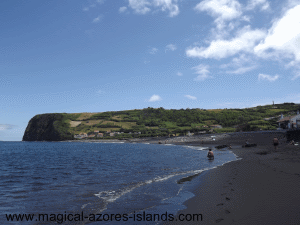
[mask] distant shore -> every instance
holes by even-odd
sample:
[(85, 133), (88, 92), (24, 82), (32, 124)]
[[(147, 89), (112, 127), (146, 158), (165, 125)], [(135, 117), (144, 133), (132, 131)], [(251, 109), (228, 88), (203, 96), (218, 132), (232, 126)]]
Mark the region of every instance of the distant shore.
[(165, 137), (152, 137), (136, 138), (120, 140), (121, 139), (86, 139), (63, 141), (66, 142), (114, 142), (137, 143), (141, 143), (162, 144), (166, 144), (187, 145), (201, 145), (205, 144), (214, 145), (226, 144), (237, 145), (243, 145), (248, 138), (249, 143), (250, 142), (256, 141), (257, 144), (265, 144), (265, 137), (269, 138), (270, 134), (279, 136), (281, 142), (286, 142), (285, 131), (279, 131), (274, 130), (274, 131), (247, 132), (226, 133), (212, 134), (207, 134), (187, 136)]

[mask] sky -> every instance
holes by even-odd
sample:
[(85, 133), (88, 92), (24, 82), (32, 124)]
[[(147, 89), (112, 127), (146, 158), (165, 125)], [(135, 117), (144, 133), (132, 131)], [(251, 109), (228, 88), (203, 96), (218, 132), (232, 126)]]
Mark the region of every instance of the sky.
[(207, 109), (244, 108), (275, 103), (291, 102), (300, 103), (300, 0), (135, 0), (74, 0), (70, 1), (10, 0), (0, 2), (0, 141), (21, 141), (28, 122), (34, 115), (46, 113), (60, 113), (99, 112), (162, 107), (166, 109), (197, 108)]

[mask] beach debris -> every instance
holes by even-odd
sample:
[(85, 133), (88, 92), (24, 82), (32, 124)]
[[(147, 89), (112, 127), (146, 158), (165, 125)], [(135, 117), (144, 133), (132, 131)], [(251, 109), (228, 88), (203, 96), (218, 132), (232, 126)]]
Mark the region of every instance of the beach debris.
[(220, 149), (225, 148), (230, 146), (226, 145), (218, 145), (220, 146), (215, 146), (216, 149)]
[(256, 144), (246, 144), (242, 146), (243, 148), (246, 147), (256, 147), (258, 145)]

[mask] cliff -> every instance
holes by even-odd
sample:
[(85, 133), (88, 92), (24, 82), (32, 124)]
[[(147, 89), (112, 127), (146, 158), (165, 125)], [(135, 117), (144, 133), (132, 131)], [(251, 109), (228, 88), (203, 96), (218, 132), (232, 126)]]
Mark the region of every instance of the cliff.
[(37, 115), (32, 118), (29, 122), (25, 131), (22, 141), (57, 141), (68, 140), (72, 139), (72, 135), (69, 131), (69, 123), (67, 120), (67, 114), (55, 113), (51, 114), (47, 114)]

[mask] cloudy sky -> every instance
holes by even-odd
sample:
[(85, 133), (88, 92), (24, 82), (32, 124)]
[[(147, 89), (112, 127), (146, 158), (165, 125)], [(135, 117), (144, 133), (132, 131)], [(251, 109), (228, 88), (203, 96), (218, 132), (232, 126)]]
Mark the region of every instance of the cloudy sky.
[(192, 108), (241, 108), (283, 102), (300, 102), (300, 0), (167, 0), (74, 0), (70, 1), (11, 0), (0, 2), (0, 140), (21, 140), (28, 121), (36, 114), (59, 112), (97, 112), (154, 107), (163, 107), (169, 109)]

